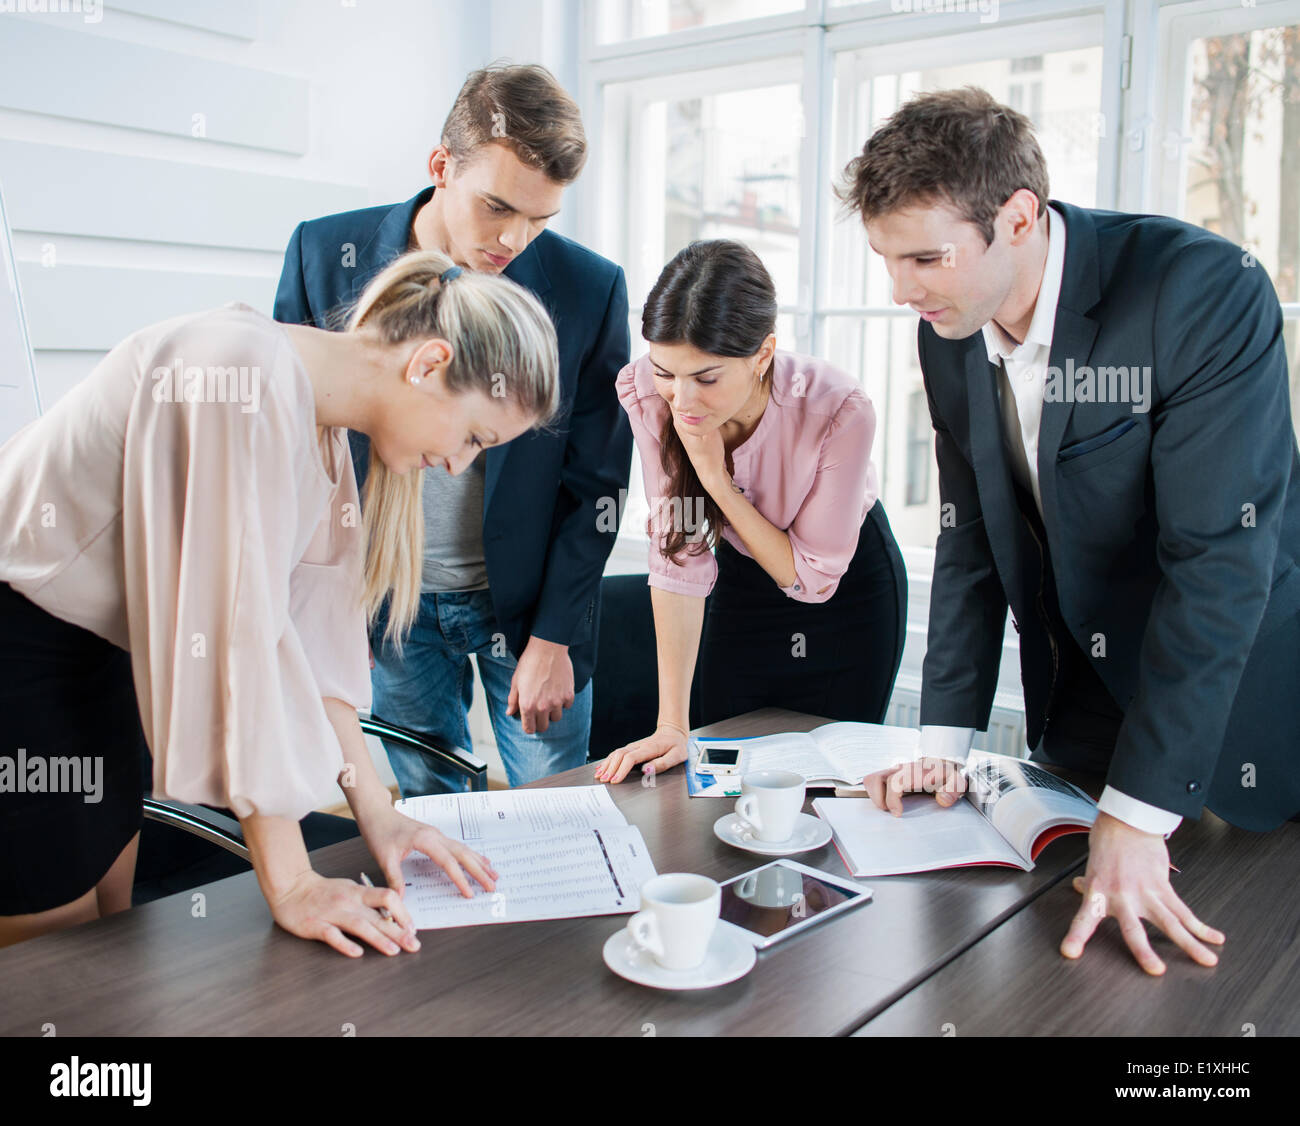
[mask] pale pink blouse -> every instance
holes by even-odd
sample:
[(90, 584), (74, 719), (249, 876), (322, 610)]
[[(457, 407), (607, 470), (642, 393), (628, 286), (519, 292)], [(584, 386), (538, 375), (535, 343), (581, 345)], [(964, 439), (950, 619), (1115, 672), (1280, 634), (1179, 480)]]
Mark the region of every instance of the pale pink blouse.
[[(878, 497), (877, 475), (870, 457), (876, 418), (870, 401), (851, 376), (820, 360), (778, 350), (774, 356), (771, 396), (754, 432), (732, 452), (734, 481), (761, 515), (790, 537), (796, 573), (794, 584), (779, 589), (795, 600), (815, 603), (830, 600), (855, 553), (861, 522)], [(657, 378), (648, 355), (626, 366), (617, 377), (618, 396), (629, 417), (640, 456), (651, 513), (649, 584), (671, 592), (707, 596), (717, 579), (717, 562), (710, 551), (692, 555), (682, 551), (677, 564), (662, 556), (660, 546), (683, 506), (661, 503), (668, 493), (668, 479), (662, 468), (659, 436), (670, 409), (655, 389)], [(721, 535), (741, 553), (751, 555), (729, 523)]]
[(326, 695), (368, 708), (370, 685), (365, 618), (360, 601), (363, 559), (360, 511), (345, 430), (329, 430), (330, 465), (323, 464), (310, 379), (280, 325), (248, 306), (232, 303), (219, 309), (175, 318), (140, 330), (113, 349), (87, 378), (0, 448), (0, 579), (55, 616), (85, 628), (130, 652), (143, 729), (154, 758), (154, 791), (185, 801), (298, 818), (336, 798), (343, 753), (321, 702)]

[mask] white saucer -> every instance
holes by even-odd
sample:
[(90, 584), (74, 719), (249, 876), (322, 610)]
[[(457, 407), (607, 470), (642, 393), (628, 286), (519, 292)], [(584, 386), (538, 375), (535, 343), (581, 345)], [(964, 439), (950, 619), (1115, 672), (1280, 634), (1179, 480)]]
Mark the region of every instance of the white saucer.
[(799, 813), (792, 836), (784, 841), (769, 842), (760, 840), (747, 828), (739, 815), (733, 812), (722, 817), (714, 825), (715, 835), (725, 843), (762, 855), (776, 856), (793, 855), (824, 846), (832, 840), (832, 832), (828, 823), (817, 817), (806, 813)]
[(756, 963), (756, 948), (731, 925), (719, 921), (711, 938), (704, 962), (698, 967), (687, 970), (668, 970), (659, 965), (650, 952), (636, 945), (625, 928), (611, 935), (603, 947), (603, 957), (606, 964), (614, 973), (634, 983), (669, 990), (688, 990), (710, 988), (725, 984), (744, 976)]

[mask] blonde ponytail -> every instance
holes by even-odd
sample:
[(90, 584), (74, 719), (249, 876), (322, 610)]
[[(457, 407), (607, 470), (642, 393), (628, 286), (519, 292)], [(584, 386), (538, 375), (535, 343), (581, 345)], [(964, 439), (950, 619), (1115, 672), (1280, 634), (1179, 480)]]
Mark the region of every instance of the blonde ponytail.
[[(453, 392), (478, 391), (491, 398), (505, 398), (536, 419), (535, 428), (553, 420), (560, 401), (558, 350), (555, 331), (547, 312), (533, 294), (505, 277), (462, 270), (444, 282), (439, 280), (455, 263), (439, 251), (415, 251), (397, 258), (366, 286), (348, 320), (347, 331), (365, 331), (387, 346), (437, 336), (451, 343), (454, 355), (445, 372), (446, 387)], [(421, 493), (423, 469), (396, 475), (377, 457), (372, 443), (363, 503), (363, 529), (366, 547), (363, 601), (370, 621), (388, 600), (388, 622), (384, 637), (399, 650), (418, 613), (423, 565), (424, 529)]]

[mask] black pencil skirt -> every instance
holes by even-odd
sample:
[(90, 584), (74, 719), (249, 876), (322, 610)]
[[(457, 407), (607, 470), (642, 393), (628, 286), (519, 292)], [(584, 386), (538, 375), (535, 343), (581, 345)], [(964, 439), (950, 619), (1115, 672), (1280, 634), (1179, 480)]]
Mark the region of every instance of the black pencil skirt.
[(903, 560), (882, 506), (878, 501), (862, 520), (856, 553), (831, 599), (817, 604), (788, 598), (759, 564), (723, 540), (717, 548), (718, 576), (708, 604), (701, 643), (698, 676), (700, 723), (710, 723), (761, 707), (780, 707), (840, 720), (882, 722), (901, 661), (906, 628), (907, 584)]
[(44, 911), (73, 901), (95, 887), (141, 827), (149, 753), (140, 722), (129, 654), (94, 634), (50, 614), (0, 582), (0, 917)]

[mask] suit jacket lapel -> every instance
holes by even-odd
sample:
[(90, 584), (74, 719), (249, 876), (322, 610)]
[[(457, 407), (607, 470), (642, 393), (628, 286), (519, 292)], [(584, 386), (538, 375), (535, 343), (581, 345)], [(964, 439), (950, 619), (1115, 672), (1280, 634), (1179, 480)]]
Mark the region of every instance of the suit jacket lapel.
[(1058, 510), (1056, 460), (1074, 405), (1064, 393), (1065, 381), (1081, 367), (1088, 365), (1099, 326), (1097, 321), (1088, 316), (1100, 300), (1099, 263), (1095, 228), (1086, 210), (1051, 201), (1066, 219), (1067, 238), (1061, 290), (1053, 330), (1049, 365), (1058, 374), (1056, 387), (1062, 393), (1053, 395), (1051, 379), (1047, 385), (1040, 426), (1038, 450), (1038, 474), (1044, 512), (1044, 522), (1050, 542), (1060, 543), (1056, 520)]

